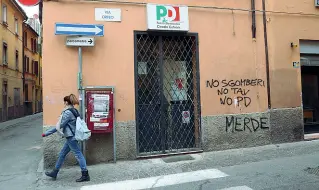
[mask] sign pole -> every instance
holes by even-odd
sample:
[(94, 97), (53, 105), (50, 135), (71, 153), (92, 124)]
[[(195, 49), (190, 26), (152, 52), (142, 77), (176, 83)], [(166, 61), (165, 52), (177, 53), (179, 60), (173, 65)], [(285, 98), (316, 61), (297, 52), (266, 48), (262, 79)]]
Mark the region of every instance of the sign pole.
[[(100, 37), (104, 36), (104, 25), (96, 24), (86, 24), (64, 23), (55, 23), (55, 35), (61, 35), (68, 36), (66, 42), (66, 46), (74, 46), (78, 47), (78, 72), (77, 81), (79, 96), (79, 111), (81, 116), (84, 121), (86, 116), (85, 113), (85, 89), (83, 88), (82, 69), (82, 47), (94, 47), (94, 37)], [(85, 158), (86, 156), (86, 150), (85, 146), (86, 142), (81, 142), (81, 150)]]
[[(79, 106), (80, 112), (81, 115), (83, 120), (85, 120), (85, 114), (84, 110), (85, 110), (84, 100), (84, 96), (82, 82), (83, 82), (82, 77), (82, 48), (80, 45), (78, 48), (78, 55), (79, 61), (78, 65), (79, 69), (78, 78), (78, 85), (80, 104)], [(85, 141), (81, 142), (81, 146), (82, 152), (85, 158), (86, 158), (85, 145)]]

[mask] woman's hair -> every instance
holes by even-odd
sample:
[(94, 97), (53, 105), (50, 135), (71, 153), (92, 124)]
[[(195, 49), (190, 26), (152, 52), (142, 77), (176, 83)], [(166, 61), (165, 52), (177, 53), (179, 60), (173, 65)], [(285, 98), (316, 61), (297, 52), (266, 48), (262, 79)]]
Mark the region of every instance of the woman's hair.
[(68, 95), (70, 96), (65, 96), (64, 99), (64, 101), (68, 103), (70, 105), (74, 105), (72, 106), (76, 105), (79, 105), (79, 101), (75, 95), (73, 94)]

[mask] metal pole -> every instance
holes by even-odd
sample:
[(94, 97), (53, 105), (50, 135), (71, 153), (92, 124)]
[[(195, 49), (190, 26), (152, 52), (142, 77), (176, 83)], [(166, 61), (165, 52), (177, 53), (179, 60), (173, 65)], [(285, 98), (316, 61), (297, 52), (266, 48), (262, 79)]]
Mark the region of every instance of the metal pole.
[[(82, 112), (83, 120), (86, 121), (85, 106), (85, 93), (84, 89), (80, 90), (82, 91), (82, 110), (81, 110)], [(86, 141), (82, 141), (82, 152), (85, 158), (86, 158)]]
[[(79, 47), (78, 50), (79, 65), (78, 82), (78, 88), (79, 92), (80, 102), (79, 108), (82, 119), (85, 119), (85, 114), (83, 110), (84, 110), (84, 96), (82, 84), (82, 47)], [(85, 150), (85, 142), (81, 142), (81, 149), (84, 156), (85, 157), (86, 157)]]
[(113, 98), (113, 160), (115, 164), (116, 162), (116, 128), (115, 113), (116, 113), (115, 108), (115, 90), (116, 89), (112, 88)]

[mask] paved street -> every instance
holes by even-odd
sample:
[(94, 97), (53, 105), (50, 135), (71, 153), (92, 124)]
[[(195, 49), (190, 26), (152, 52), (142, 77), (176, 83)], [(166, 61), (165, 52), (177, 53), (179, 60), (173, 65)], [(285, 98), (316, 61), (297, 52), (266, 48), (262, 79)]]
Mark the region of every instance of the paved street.
[[(313, 155), (289, 157), (237, 165), (228, 167), (222, 167), (217, 170), (200, 170), (204, 173), (200, 173), (193, 174), (189, 172), (184, 175), (179, 177), (175, 175), (162, 176), (155, 179), (150, 180), (150, 178), (113, 183), (98, 185), (100, 186), (88, 186), (80, 189), (83, 190), (122, 189), (131, 189), (129, 187), (137, 187), (134, 189), (173, 190), (262, 190), (273, 190), (285, 190), (289, 189), (296, 190), (319, 190), (319, 176), (307, 173), (303, 170), (309, 167), (316, 167), (319, 163), (318, 158), (319, 154), (313, 154)], [(187, 181), (194, 181), (190, 183), (183, 183)], [(148, 186), (147, 189), (143, 187)]]
[(105, 164), (89, 166), (91, 177), (91, 182), (80, 184), (73, 182), (79, 175), (79, 167), (63, 169), (57, 181), (53, 181), (44, 176), (39, 182), (39, 189), (53, 189), (58, 190), (62, 189), (91, 190), (134, 190), (140, 189), (167, 190), (255, 190), (262, 190), (266, 189), (283, 190), (289, 189), (304, 190), (317, 190), (319, 186), (319, 176), (310, 173), (319, 173), (317, 166), (319, 166), (319, 141), (307, 141), (303, 142), (277, 145), (271, 145), (260, 147), (213, 152), (191, 155), (192, 160), (185, 160), (188, 156), (177, 156), (168, 158), (118, 162), (117, 164)]
[[(17, 121), (11, 121), (3, 123), (0, 123), (0, 173), (0, 190), (19, 190), (26, 189), (35, 190), (37, 181), (38, 180), (37, 171), (39, 163), (42, 157), (41, 147), (42, 141), (41, 137), (42, 125), (42, 119), (41, 114), (37, 114), (26, 118), (22, 118)], [(7, 126), (9, 128), (2, 129)]]
[(0, 131), (0, 166), (1, 170), (0, 189), (7, 190), (63, 190), (67, 189), (72, 190), (119, 190), (123, 189), (128, 190), (139, 189), (168, 190), (263, 190), (267, 189), (282, 190), (290, 189), (295, 190), (317, 190), (319, 186), (319, 141), (309, 141), (294, 143), (223, 151), (173, 157), (131, 161), (120, 161), (115, 164), (111, 163), (89, 166), (92, 181), (85, 183), (75, 183), (75, 179), (80, 176), (79, 167), (63, 168), (59, 174), (57, 182), (46, 177), (41, 169), (41, 142), (42, 118), (38, 117)]

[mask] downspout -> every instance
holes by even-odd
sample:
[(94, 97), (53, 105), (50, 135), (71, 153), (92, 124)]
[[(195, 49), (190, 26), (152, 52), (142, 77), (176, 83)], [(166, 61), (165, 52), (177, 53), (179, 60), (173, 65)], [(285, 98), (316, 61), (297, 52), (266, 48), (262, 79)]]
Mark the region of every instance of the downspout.
[[(42, 24), (43, 10), (43, 1), (40, 1), (39, 4), (39, 18), (41, 25), (42, 28)], [(42, 35), (42, 30), (41, 33)]]
[(252, 38), (255, 39), (256, 37), (256, 17), (255, 0), (251, 0), (251, 4), (252, 18)]
[[(24, 34), (25, 30), (23, 30), (24, 27), (23, 27), (25, 24), (25, 23), (23, 20), (22, 28), (22, 53), (23, 53), (22, 56), (22, 74), (23, 90), (23, 97), (25, 97), (25, 60), (26, 62), (25, 57), (25, 48), (24, 46), (25, 38)], [(25, 99), (24, 101), (26, 101)]]
[(262, 0), (263, 18), (264, 36), (265, 50), (266, 64), (266, 68), (267, 86), (267, 93), (268, 109), (271, 109), (271, 104), (270, 87), (270, 81), (269, 64), (269, 57), (268, 46), (267, 29), (267, 23), (266, 12), (266, 8), (265, 1), (267, 0)]

